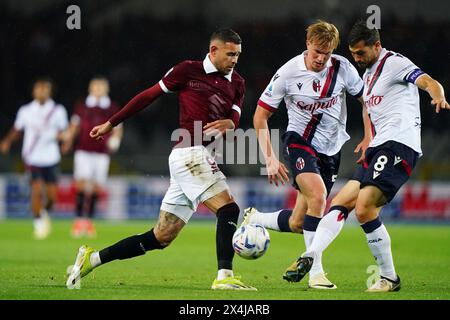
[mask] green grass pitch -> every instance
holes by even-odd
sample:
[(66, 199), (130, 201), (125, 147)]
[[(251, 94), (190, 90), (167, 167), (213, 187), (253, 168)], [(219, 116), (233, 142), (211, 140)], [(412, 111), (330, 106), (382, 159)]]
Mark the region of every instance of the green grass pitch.
[(365, 293), (367, 279), (372, 275), (366, 271), (368, 267), (375, 264), (366, 243), (362, 230), (356, 225), (346, 225), (340, 235), (324, 254), (323, 261), (328, 277), (338, 286), (338, 290), (322, 291), (307, 289), (306, 279), (292, 285), (281, 278), (285, 269), (304, 249), (303, 236), (270, 231), (271, 243), (266, 254), (260, 259), (251, 261), (235, 256), (234, 261), (235, 274), (240, 275), (245, 282), (258, 288), (258, 292), (225, 292), (209, 290), (216, 273), (215, 244), (215, 226), (213, 221), (191, 221), (171, 246), (163, 251), (154, 251), (133, 259), (118, 261), (102, 266), (82, 280), (81, 290), (68, 290), (65, 286), (65, 269), (74, 262), (79, 245), (86, 243), (97, 249), (103, 248), (127, 236), (146, 231), (153, 225), (154, 221), (138, 221), (119, 223), (97, 221), (98, 238), (73, 240), (69, 235), (71, 220), (57, 220), (53, 222), (53, 231), (49, 239), (38, 241), (31, 238), (31, 220), (2, 220), (0, 224), (0, 300), (11, 299), (26, 299), (63, 300), (108, 299), (219, 300), (261, 300), (372, 299), (413, 299), (450, 300), (450, 226), (392, 224), (386, 223), (391, 236), (396, 268), (402, 279), (402, 288), (399, 293), (371, 294)]

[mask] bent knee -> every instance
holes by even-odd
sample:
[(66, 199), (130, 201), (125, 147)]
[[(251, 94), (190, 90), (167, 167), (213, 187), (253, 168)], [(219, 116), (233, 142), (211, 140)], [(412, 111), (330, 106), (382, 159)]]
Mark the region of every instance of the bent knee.
[(313, 195), (308, 198), (307, 197), (308, 209), (310, 211), (319, 213), (320, 211), (321, 213), (325, 210), (326, 204), (326, 194), (322, 193), (318, 193)]
[(374, 205), (366, 202), (357, 202), (356, 205), (355, 210), (355, 214), (359, 223), (364, 223), (371, 220), (373, 215), (375, 214), (376, 208)]

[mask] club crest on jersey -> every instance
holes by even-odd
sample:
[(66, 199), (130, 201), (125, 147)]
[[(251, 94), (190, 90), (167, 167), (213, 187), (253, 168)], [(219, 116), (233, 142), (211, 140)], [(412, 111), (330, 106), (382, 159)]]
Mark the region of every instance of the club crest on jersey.
[(314, 79), (312, 85), (313, 89), (315, 92), (319, 92), (321, 88), (320, 80), (316, 79)]
[(295, 163), (297, 169), (300, 171), (305, 167), (305, 162), (303, 158), (302, 157), (298, 157), (296, 161), (296, 165)]

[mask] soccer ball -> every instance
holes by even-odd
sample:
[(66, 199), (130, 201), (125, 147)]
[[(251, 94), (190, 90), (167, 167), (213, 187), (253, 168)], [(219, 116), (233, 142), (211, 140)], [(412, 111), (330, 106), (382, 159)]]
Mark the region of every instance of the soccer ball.
[(236, 253), (241, 257), (245, 259), (256, 259), (262, 256), (267, 250), (270, 243), (270, 237), (268, 232), (265, 227), (259, 224), (249, 224), (240, 227), (236, 230), (233, 236), (233, 248)]

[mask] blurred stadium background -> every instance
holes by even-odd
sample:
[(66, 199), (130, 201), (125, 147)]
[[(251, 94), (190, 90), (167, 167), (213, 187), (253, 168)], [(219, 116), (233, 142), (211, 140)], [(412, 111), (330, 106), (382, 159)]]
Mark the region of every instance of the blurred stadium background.
[[(155, 83), (175, 64), (186, 59), (201, 60), (207, 52), (210, 32), (219, 27), (231, 27), (243, 37), (243, 52), (236, 70), (246, 79), (247, 89), (240, 127), (252, 128), (252, 116), (259, 96), (277, 68), (305, 49), (305, 26), (318, 18), (328, 20), (340, 28), (341, 44), (336, 52), (352, 60), (347, 49), (346, 36), (352, 24), (360, 17), (367, 18), (366, 7), (376, 3), (381, 9), (381, 34), (383, 46), (406, 55), (426, 72), (442, 83), (450, 100), (450, 4), (446, 1), (360, 1), (356, 0), (278, 1), (253, 0), (247, 1), (232, 0), (206, 1), (159, 0), (107, 1), (1, 0), (0, 5), (0, 78), (1, 96), (0, 136), (4, 136), (12, 125), (19, 106), (29, 101), (32, 81), (39, 76), (49, 76), (55, 81), (57, 89), (55, 100), (62, 103), (71, 115), (75, 101), (86, 95), (88, 82), (93, 75), (104, 74), (110, 81), (112, 98), (123, 105), (137, 93)], [(97, 217), (112, 219), (155, 218), (169, 179), (167, 161), (171, 146), (170, 135), (179, 123), (176, 95), (162, 97), (150, 107), (125, 123), (124, 139), (118, 153), (112, 156), (110, 182), (102, 195)], [(421, 92), (423, 156), (415, 170), (412, 178), (385, 210), (383, 218), (405, 221), (421, 221), (450, 222), (450, 112), (435, 114), (427, 94)], [(291, 187), (275, 188), (259, 175), (260, 165), (221, 165), (241, 208), (254, 204), (263, 211), (294, 205), (294, 191)], [(0, 155), (0, 218), (29, 217), (28, 187), (20, 154), (21, 143), (16, 143), (9, 156)], [(333, 190), (334, 194), (352, 174), (356, 158), (352, 152), (361, 137), (360, 107), (352, 99), (348, 99), (348, 131), (353, 138), (344, 146), (339, 180)], [(61, 177), (55, 215), (73, 218), (75, 190), (72, 181), (73, 153), (64, 157), (61, 163)], [(66, 25), (66, 7), (76, 3), (81, 9), (81, 30), (67, 30)], [(271, 120), (271, 127), (284, 129), (288, 120), (283, 107)], [(211, 217), (204, 208), (200, 207), (198, 217)]]

